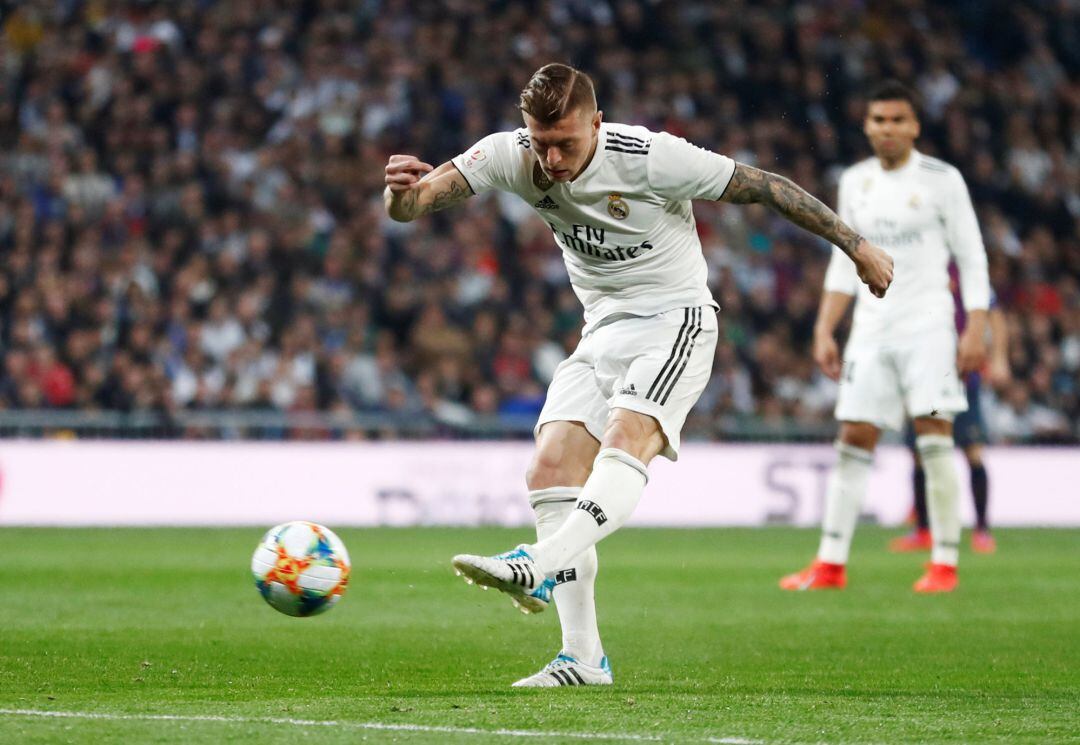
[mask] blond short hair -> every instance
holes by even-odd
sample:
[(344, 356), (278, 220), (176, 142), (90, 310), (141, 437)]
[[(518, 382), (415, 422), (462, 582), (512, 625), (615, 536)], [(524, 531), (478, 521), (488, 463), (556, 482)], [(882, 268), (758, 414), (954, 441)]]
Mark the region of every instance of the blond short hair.
[(568, 65), (557, 63), (550, 63), (537, 70), (532, 76), (521, 93), (519, 108), (544, 125), (551, 125), (578, 109), (584, 109), (586, 114), (594, 112), (597, 107), (593, 83), (588, 75)]

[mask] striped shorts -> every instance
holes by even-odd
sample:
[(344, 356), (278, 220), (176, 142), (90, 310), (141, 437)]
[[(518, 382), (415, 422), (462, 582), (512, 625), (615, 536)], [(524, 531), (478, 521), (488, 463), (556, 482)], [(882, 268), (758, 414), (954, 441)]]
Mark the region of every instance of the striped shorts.
[(546, 401), (534, 431), (538, 433), (543, 424), (554, 421), (579, 421), (600, 441), (612, 408), (623, 408), (651, 416), (657, 420), (667, 441), (661, 455), (677, 461), (681, 429), (689, 412), (706, 386), (711, 372), (717, 340), (717, 320), (712, 305), (677, 309), (646, 317), (625, 317), (598, 327), (583, 338), (572, 355), (560, 364), (549, 387)]

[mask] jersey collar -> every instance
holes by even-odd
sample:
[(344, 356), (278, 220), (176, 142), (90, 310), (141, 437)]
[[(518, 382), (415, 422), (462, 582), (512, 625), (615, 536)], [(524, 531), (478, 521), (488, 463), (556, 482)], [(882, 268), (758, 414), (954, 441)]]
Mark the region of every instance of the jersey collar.
[(879, 159), (875, 158), (875, 162), (878, 170), (883, 174), (890, 177), (898, 177), (906, 175), (915, 169), (924, 156), (918, 150), (913, 148), (909, 157), (906, 163), (898, 169), (890, 170), (884, 169)]

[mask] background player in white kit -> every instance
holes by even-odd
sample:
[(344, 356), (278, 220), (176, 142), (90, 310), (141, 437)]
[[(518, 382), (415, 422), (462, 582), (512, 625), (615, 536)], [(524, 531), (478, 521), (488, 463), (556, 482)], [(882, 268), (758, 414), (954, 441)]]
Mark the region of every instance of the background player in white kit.
[[(898, 278), (887, 298), (878, 301), (860, 291), (857, 279), (836, 250), (830, 263), (815, 331), (814, 356), (826, 374), (841, 381), (835, 416), (841, 422), (837, 462), (829, 481), (818, 557), (807, 569), (781, 579), (781, 588), (793, 590), (843, 588), (846, 583), (845, 565), (881, 428), (900, 429), (906, 415), (913, 417), (917, 448), (925, 471), (932, 543), (931, 563), (913, 588), (919, 592), (948, 592), (956, 587), (960, 524), (952, 420), (968, 406), (960, 375), (979, 369), (985, 358), (985, 333), (990, 292), (985, 249), (964, 180), (955, 168), (913, 149), (920, 130), (914, 94), (902, 84), (890, 80), (870, 95), (864, 130), (876, 155), (847, 169), (839, 180), (839, 215), (894, 257)], [(957, 344), (948, 265), (951, 257), (956, 261), (968, 324)], [(842, 364), (833, 332), (856, 295), (854, 321)]]
[(520, 104), (527, 127), (487, 136), (467, 152), (434, 169), (411, 156), (393, 155), (386, 168), (386, 207), (391, 218), (404, 221), (456, 204), (472, 194), (498, 189), (520, 195), (546, 220), (561, 248), (573, 288), (584, 306), (586, 323), (579, 347), (556, 371), (536, 427), (536, 451), (525, 480), (536, 516), (538, 542), (495, 557), (457, 555), (453, 565), (470, 580), (505, 591), (526, 612), (542, 611), (554, 596), (563, 630), (563, 650), (543, 671), (515, 683), (520, 686), (607, 684), (613, 681), (596, 624), (594, 589), (597, 566), (595, 544), (623, 524), (635, 508), (647, 480), (647, 464), (658, 454), (677, 459), (681, 426), (710, 376), (718, 327), (690, 202), (694, 198), (766, 204), (792, 221), (843, 247), (858, 274), (877, 296), (883, 296), (892, 278), (892, 260), (845, 225), (832, 211), (787, 179), (736, 163), (669, 134), (640, 127), (603, 123), (590, 78), (571, 67), (554, 63), (537, 71), (522, 92)]

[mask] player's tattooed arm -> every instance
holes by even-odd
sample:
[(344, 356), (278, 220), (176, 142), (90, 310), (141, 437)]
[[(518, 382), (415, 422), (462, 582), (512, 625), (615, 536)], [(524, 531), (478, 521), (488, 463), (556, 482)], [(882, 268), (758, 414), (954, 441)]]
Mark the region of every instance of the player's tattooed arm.
[(738, 204), (760, 203), (770, 207), (795, 224), (831, 242), (853, 258), (863, 238), (840, 219), (831, 209), (793, 182), (783, 176), (742, 164), (737, 164), (734, 173), (725, 191), (721, 197), (722, 201)]
[(886, 252), (865, 240), (824, 204), (787, 178), (742, 164), (736, 164), (735, 172), (720, 200), (738, 204), (759, 203), (769, 206), (791, 222), (831, 242), (845, 252), (855, 265), (858, 276), (878, 298), (884, 296), (893, 279), (893, 260)]
[(388, 215), (396, 221), (407, 222), (428, 214), (445, 209), (460, 203), (474, 194), (464, 177), (452, 163), (448, 162), (434, 169), (412, 157), (394, 155), (386, 167), (384, 202)]
[(457, 204), (472, 194), (468, 186), (454, 180), (441, 179), (430, 184), (423, 182), (402, 194), (391, 216), (398, 220), (398, 214), (406, 220), (413, 220), (424, 215), (442, 210)]

